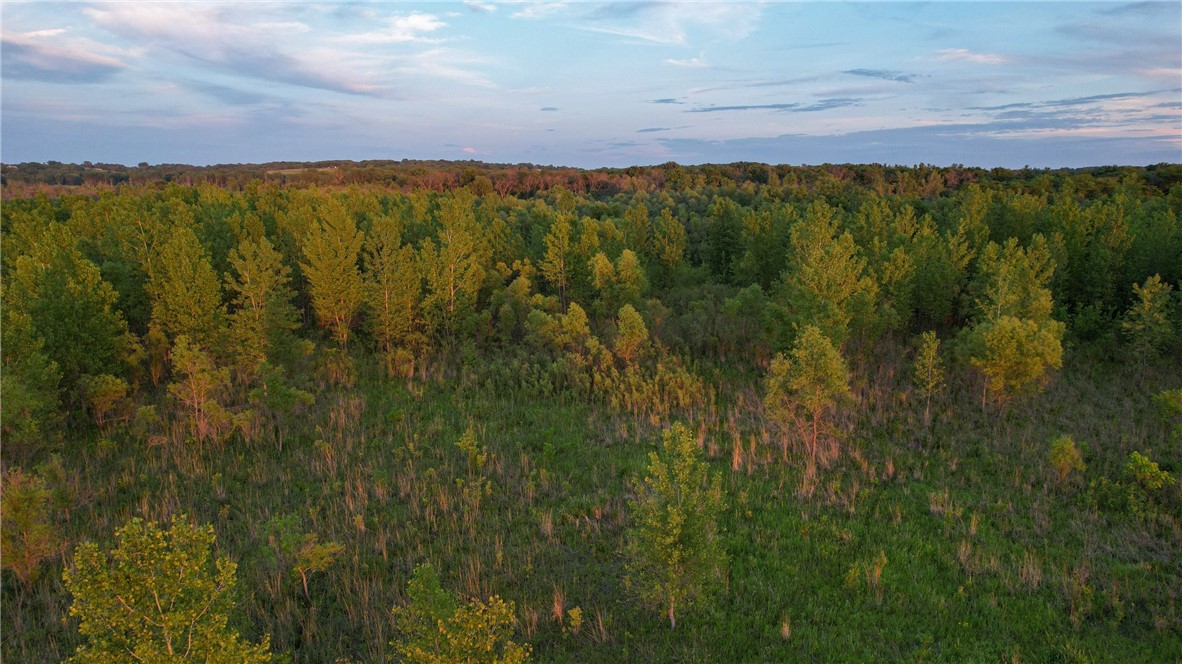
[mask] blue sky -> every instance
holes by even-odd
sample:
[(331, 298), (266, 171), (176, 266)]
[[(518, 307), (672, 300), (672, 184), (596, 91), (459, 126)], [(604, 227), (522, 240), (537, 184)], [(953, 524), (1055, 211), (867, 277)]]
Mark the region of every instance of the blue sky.
[(556, 2), (371, 3), (207, 2), (24, 3), (3, 1), (0, 159), (7, 163), (34, 161), (203, 164), (326, 159), (472, 159), (592, 167), (640, 164), (751, 161), (792, 164), (833, 162), (1046, 167), (1182, 162), (1182, 2), (1086, 3)]

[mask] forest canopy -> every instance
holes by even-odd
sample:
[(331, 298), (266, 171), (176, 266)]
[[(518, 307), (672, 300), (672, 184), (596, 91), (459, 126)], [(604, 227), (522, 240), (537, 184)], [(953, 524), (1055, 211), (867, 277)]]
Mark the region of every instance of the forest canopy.
[[(774, 166), (750, 163), (593, 170), (470, 162), (381, 161), (209, 166), (3, 165), (2, 270), (3, 658), (18, 661), (84, 660), (108, 649), (168, 654), (202, 610), (200, 595), (216, 596), (216, 622), (193, 652), (231, 646), (263, 661), (273, 654), (299, 661), (589, 661), (1172, 660), (1182, 650), (1182, 211), (1182, 165), (1054, 170), (874, 165)], [(202, 569), (181, 610), (130, 622), (119, 596), (148, 605), (160, 569)]]

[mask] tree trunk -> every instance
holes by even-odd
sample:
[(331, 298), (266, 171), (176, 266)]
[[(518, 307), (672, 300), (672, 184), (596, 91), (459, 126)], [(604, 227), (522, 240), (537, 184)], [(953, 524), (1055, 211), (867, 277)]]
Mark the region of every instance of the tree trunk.
[(669, 600), (668, 613), (669, 621), (670, 619), (671, 630), (675, 630), (676, 623), (675, 612), (675, 601), (673, 596), (670, 596)]

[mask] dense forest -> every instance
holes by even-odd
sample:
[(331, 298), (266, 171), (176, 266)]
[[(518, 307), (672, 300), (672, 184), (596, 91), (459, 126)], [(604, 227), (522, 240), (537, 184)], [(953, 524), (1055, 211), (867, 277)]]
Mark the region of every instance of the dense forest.
[(2, 658), (7, 661), (577, 662), (664, 661), (1178, 661), (1182, 653), (1182, 165), (1052, 171), (930, 167), (714, 165), (588, 170), (521, 165), (403, 161), (216, 166), (5, 164), (2, 215)]

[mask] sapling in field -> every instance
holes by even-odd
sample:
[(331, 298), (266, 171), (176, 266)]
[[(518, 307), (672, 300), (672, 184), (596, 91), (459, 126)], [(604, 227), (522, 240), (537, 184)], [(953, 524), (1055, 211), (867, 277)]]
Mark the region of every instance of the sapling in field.
[(718, 534), (718, 519), (725, 507), (720, 474), (710, 475), (694, 437), (686, 426), (678, 424), (664, 432), (661, 453), (650, 452), (648, 470), (639, 494), (633, 504), (633, 523), (629, 531), (626, 545), (628, 574), (626, 582), (646, 603), (661, 607), (668, 617), (671, 629), (676, 628), (676, 610), (688, 608), (706, 597), (712, 585), (726, 574), (726, 555)]

